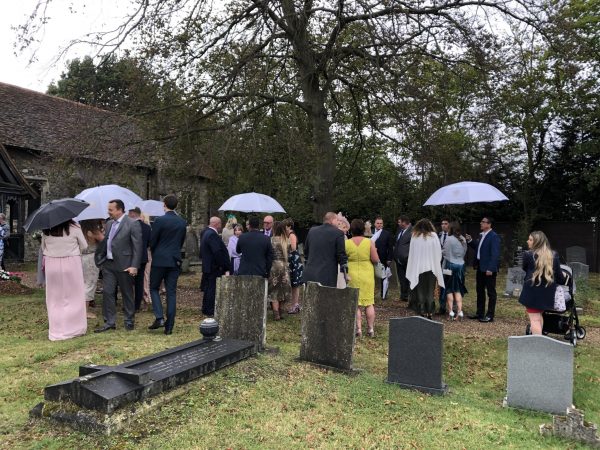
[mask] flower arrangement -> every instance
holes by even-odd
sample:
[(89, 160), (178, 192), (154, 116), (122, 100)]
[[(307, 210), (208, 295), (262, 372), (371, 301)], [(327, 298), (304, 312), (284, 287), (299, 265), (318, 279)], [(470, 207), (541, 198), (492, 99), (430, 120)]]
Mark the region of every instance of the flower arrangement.
[(13, 281), (19, 283), (21, 283), (23, 273), (15, 272), (10, 272), (0, 269), (0, 281)]

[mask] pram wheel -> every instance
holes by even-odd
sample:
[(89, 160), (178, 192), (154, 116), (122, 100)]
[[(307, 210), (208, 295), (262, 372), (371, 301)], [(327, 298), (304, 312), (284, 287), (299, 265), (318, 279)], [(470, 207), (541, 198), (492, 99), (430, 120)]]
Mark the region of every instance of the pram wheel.
[(577, 328), (576, 326), (575, 332), (577, 339), (582, 340), (584, 339), (586, 335), (586, 331), (584, 327), (582, 327), (578, 326)]
[(525, 331), (526, 336), (527, 335), (531, 335), (532, 334), (531, 332), (531, 328), (530, 324), (527, 324)]

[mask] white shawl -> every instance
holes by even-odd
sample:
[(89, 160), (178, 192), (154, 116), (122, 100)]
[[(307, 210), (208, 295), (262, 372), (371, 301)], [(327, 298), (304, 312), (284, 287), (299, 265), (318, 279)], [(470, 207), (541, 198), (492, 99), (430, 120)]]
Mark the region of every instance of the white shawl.
[(442, 288), (445, 287), (443, 277), (441, 262), (442, 256), (440, 242), (437, 235), (433, 232), (426, 236), (412, 237), (410, 243), (409, 254), (406, 273), (406, 277), (409, 281), (411, 290), (417, 286), (420, 274), (430, 271), (436, 276), (438, 283)]

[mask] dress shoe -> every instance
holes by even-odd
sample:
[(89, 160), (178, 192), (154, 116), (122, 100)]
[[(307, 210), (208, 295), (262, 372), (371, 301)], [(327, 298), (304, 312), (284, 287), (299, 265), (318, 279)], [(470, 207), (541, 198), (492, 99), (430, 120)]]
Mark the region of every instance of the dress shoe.
[(492, 322), (494, 321), (493, 317), (487, 316), (486, 316), (482, 318), (479, 318), (479, 322), (485, 323)]
[(101, 333), (110, 330), (115, 330), (117, 326), (113, 325), (106, 325), (105, 323), (105, 325), (101, 327), (94, 330), (94, 333)]
[(474, 315), (468, 315), (467, 317), (472, 320), (478, 320), (482, 318), (482, 317), (476, 314), (472, 314)]
[(173, 331), (172, 328), (165, 327), (164, 334), (167, 335), (171, 335)]
[(147, 328), (151, 330), (157, 329), (161, 327), (164, 327), (165, 324), (163, 319), (155, 319), (155, 321)]
[(133, 331), (134, 329), (134, 324), (125, 324), (125, 330), (128, 331)]

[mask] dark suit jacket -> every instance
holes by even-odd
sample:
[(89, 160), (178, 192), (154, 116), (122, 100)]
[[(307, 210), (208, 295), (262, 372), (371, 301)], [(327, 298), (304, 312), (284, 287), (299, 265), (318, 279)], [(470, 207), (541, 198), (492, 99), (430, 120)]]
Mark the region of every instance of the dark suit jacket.
[(148, 248), (150, 243), (151, 235), (151, 230), (152, 230), (151, 226), (140, 220), (139, 221), (142, 232), (142, 243), (141, 260), (141, 264), (146, 264), (148, 261)]
[(173, 211), (168, 211), (162, 216), (157, 217), (154, 221), (150, 243), (150, 247), (152, 252), (152, 267), (179, 267), (181, 264), (181, 252), (185, 239), (187, 222)]
[(210, 274), (216, 276), (221, 276), (226, 272), (231, 270), (231, 266), (229, 254), (221, 238), (215, 230), (207, 227), (201, 234), (200, 252), (202, 260), (202, 272), (205, 274)]
[[(129, 267), (139, 268), (141, 263), (142, 243), (142, 231), (138, 221), (130, 218), (125, 214), (112, 240), (112, 254), (114, 264), (119, 271), (125, 270)], [(114, 221), (112, 219), (107, 221), (105, 228), (106, 230), (104, 239), (98, 246), (95, 252), (95, 262), (98, 267), (102, 266), (107, 260), (107, 244)]]
[(501, 240), (499, 235), (492, 229), (488, 233), (482, 243), (482, 246), (480, 250), (480, 259), (477, 261), (477, 250), (479, 245), (480, 239), (470, 241), (468, 245), (475, 250), (475, 262), (477, 270), (484, 272), (488, 271), (495, 272), (499, 272), (500, 254), (500, 244)]
[(378, 238), (375, 242), (375, 246), (380, 260), (383, 264), (387, 264), (387, 262), (393, 260), (394, 240), (393, 235), (388, 231), (383, 228)]
[(394, 260), (399, 263), (406, 265), (408, 261), (411, 237), (412, 237), (412, 225), (408, 225), (410, 226), (403, 232), (402, 236), (399, 240), (398, 237), (400, 234), (400, 229), (397, 233), (395, 237), (394, 252)]
[(318, 282), (325, 286), (336, 287), (337, 283), (338, 264), (346, 266), (348, 261), (347, 255), (345, 251), (345, 241), (343, 232), (330, 224), (326, 223), (315, 227), (309, 230), (304, 246), (305, 268), (303, 277), (305, 281), (311, 281)]
[(238, 275), (255, 275), (267, 278), (271, 270), (273, 259), (273, 251), (270, 238), (264, 235), (262, 231), (250, 231), (239, 236), (238, 242), (236, 248), (237, 253), (241, 253), (240, 263), (238, 271)]
[(557, 283), (564, 284), (565, 280), (560, 267), (559, 255), (554, 252), (553, 265), (554, 282), (547, 286), (545, 280), (538, 286), (532, 285), (532, 279), (535, 268), (535, 259), (534, 255), (530, 250), (523, 253), (523, 269), (526, 273), (522, 290), (519, 300), (520, 303), (527, 307), (545, 310), (552, 310), (554, 306), (554, 297), (557, 286)]

